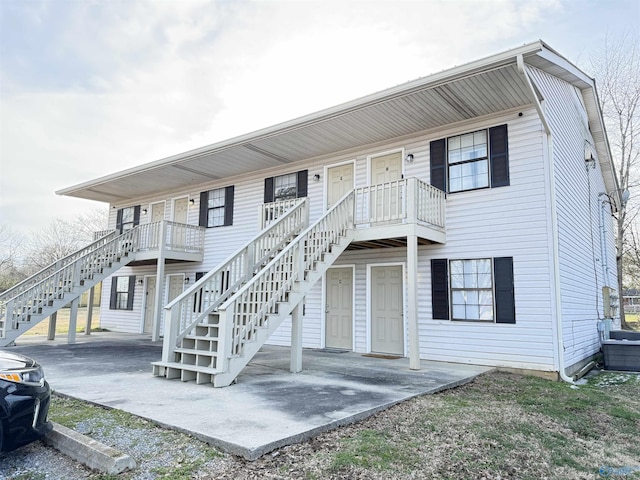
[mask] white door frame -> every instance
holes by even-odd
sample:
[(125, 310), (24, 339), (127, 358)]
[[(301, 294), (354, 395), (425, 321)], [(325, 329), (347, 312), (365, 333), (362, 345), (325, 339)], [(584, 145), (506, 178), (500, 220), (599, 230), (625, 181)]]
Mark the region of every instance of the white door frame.
[(352, 188), (355, 188), (356, 182), (356, 159), (352, 159), (327, 165), (324, 166), (323, 173), (323, 212), (327, 211), (328, 189), (328, 170), (333, 167), (343, 166), (348, 164), (352, 164), (353, 168), (353, 183)]
[(165, 275), (165, 278), (163, 294), (163, 302), (162, 325), (162, 334), (165, 327), (164, 321), (166, 316), (166, 310), (164, 307), (168, 304), (169, 300), (170, 282), (170, 277), (181, 276), (182, 278), (182, 284), (183, 288), (182, 292), (184, 292), (185, 288), (184, 289), (186, 273), (170, 273)]
[[(187, 202), (187, 225), (189, 222), (190, 208), (189, 199), (189, 195), (180, 195), (182, 196), (175, 197), (171, 199), (171, 217), (172, 221), (175, 221), (175, 217), (176, 209), (175, 207), (176, 201), (186, 198)], [(165, 211), (165, 215), (166, 217), (166, 213)]]
[[(140, 327), (140, 333), (143, 334), (144, 332), (144, 325), (146, 313), (146, 293), (148, 285), (148, 279), (152, 277), (156, 277), (156, 290), (158, 287), (157, 276), (154, 274), (145, 274), (143, 284), (143, 292), (144, 298), (142, 304), (142, 313)], [(151, 330), (153, 331), (154, 326), (155, 322), (152, 322)], [(154, 302), (155, 304), (155, 299)]]
[(371, 318), (372, 314), (371, 309), (372, 293), (371, 280), (372, 278), (371, 269), (375, 267), (398, 266), (402, 266), (402, 281), (403, 321), (403, 356), (407, 357), (407, 337), (408, 333), (407, 312), (406, 289), (406, 262), (386, 262), (384, 263), (375, 263), (367, 264), (366, 293), (366, 353), (371, 353), (371, 335), (372, 331)]
[[(352, 351), (355, 351), (356, 339), (355, 335), (356, 329), (355, 304), (356, 295), (355, 297), (356, 289), (355, 264), (334, 265), (328, 269), (334, 268), (351, 268), (352, 272)], [(321, 313), (321, 348), (326, 348), (326, 322), (327, 286), (326, 271), (322, 278)]]
[(163, 204), (163, 221), (166, 217), (167, 209), (166, 202), (167, 204), (166, 200), (160, 200), (162, 201), (151, 202), (148, 204), (147, 217), (147, 223), (151, 223), (152, 219), (153, 206), (159, 204)]
[(389, 155), (395, 153), (400, 153), (401, 163), (401, 178), (405, 178), (405, 160), (404, 162), (405, 154), (405, 147), (401, 147), (385, 151), (379, 152), (367, 156), (367, 177), (368, 185), (372, 185), (372, 169), (371, 165), (373, 159), (382, 156)]

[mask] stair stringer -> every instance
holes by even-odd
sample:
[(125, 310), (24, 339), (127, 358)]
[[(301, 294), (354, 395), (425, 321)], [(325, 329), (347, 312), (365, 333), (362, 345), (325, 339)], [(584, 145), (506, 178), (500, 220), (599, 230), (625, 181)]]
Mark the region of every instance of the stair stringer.
[(17, 328), (13, 328), (13, 322), (9, 320), (6, 331), (5, 336), (0, 339), (0, 347), (5, 347), (11, 345), (19, 337), (30, 329), (56, 312), (74, 300), (78, 298), (85, 292), (133, 260), (134, 253), (126, 253), (117, 261), (113, 261), (109, 267), (105, 266), (101, 268), (101, 273), (95, 272), (91, 279), (84, 279), (81, 285), (77, 284), (71, 287), (70, 291), (63, 293), (61, 298), (49, 299), (52, 305), (45, 305), (45, 299), (40, 306), (30, 308), (37, 310), (28, 315), (25, 320), (17, 321)]
[(324, 254), (322, 260), (316, 262), (314, 270), (305, 271), (305, 279), (296, 281), (293, 287), (288, 293), (287, 301), (278, 303), (278, 313), (268, 315), (266, 326), (257, 329), (257, 336), (254, 340), (247, 342), (243, 345), (243, 351), (241, 355), (228, 357), (228, 369), (213, 375), (213, 387), (222, 387), (231, 385), (246, 366), (275, 331), (292, 312), (295, 307), (308, 293), (334, 263), (351, 242), (352, 238), (351, 230), (347, 230), (347, 236), (341, 236), (338, 244), (332, 244), (331, 251)]

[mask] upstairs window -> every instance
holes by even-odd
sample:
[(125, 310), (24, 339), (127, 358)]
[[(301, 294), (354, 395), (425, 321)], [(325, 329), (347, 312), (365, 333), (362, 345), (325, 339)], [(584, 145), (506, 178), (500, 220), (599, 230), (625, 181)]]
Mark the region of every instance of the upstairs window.
[(447, 152), (447, 157), (449, 173), (449, 191), (454, 192), (489, 187), (489, 179), (487, 133), (486, 129), (476, 132), (448, 138), (447, 143), (448, 147)]
[(124, 232), (132, 229), (139, 224), (140, 216), (140, 205), (137, 206), (124, 208), (117, 210), (117, 215), (116, 228), (121, 235)]
[(434, 141), (430, 142), (430, 158), (431, 184), (436, 187), (446, 192), (452, 193), (483, 188), (506, 186), (510, 184), (509, 175), (507, 124)]
[(215, 189), (200, 193), (200, 212), (199, 225), (207, 228), (232, 225), (233, 220), (234, 185), (229, 187)]
[(308, 174), (308, 170), (304, 170), (299, 172), (266, 178), (265, 180), (264, 199), (264, 203), (268, 203), (285, 200), (305, 197), (307, 196)]

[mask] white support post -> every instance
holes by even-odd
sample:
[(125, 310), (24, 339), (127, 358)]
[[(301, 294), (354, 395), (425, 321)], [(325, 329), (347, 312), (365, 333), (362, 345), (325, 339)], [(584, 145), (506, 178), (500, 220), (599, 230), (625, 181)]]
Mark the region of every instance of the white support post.
[(407, 181), (407, 190), (406, 194), (407, 210), (407, 220), (405, 220), (409, 223), (417, 223), (417, 197), (416, 178), (409, 178)]
[(255, 243), (251, 242), (246, 248), (245, 257), (245, 278), (250, 279), (253, 275), (253, 264), (255, 257)]
[(74, 344), (76, 341), (76, 337), (77, 319), (78, 313), (79, 297), (71, 301), (70, 311), (69, 328), (67, 340), (67, 344)]
[(420, 370), (419, 333), (418, 307), (417, 286), (418, 239), (416, 235), (407, 235), (407, 309), (408, 321), (409, 343), (409, 357), (411, 370)]
[(85, 330), (85, 335), (90, 335), (92, 326), (92, 315), (93, 311), (94, 301), (95, 285), (90, 290), (88, 297), (87, 310), (87, 316)]
[(165, 321), (165, 329), (163, 341), (162, 357), (162, 361), (166, 363), (175, 362), (174, 353), (176, 346), (178, 315), (179, 317), (180, 304), (176, 304), (170, 309), (172, 310), (166, 312)]
[[(156, 275), (155, 304), (155, 311), (153, 319), (152, 332), (152, 341), (158, 341), (160, 336), (160, 323), (162, 316), (163, 306), (164, 278), (164, 270), (166, 242), (167, 228), (167, 222), (162, 220), (160, 230), (159, 255), (158, 255)], [(171, 320), (168, 317), (167, 321)]]
[(303, 316), (302, 314), (304, 299), (295, 306), (292, 312), (291, 348), (290, 359), (290, 373), (298, 373), (302, 371), (302, 336)]
[(50, 315), (49, 319), (49, 323), (47, 340), (51, 341), (55, 340), (56, 325), (57, 321), (57, 312), (55, 312)]

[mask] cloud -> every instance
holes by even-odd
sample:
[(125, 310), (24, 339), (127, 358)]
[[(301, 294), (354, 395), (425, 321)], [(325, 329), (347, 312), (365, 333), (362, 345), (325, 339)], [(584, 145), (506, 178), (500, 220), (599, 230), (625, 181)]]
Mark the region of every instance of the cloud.
[(90, 1), (3, 0), (0, 4), (0, 33), (4, 51), (0, 57), (0, 222), (20, 228), (41, 225), (53, 217), (70, 217), (99, 204), (54, 196), (54, 190), (280, 122), (491, 54), (540, 37), (531, 33), (564, 7), (553, 0), (532, 2), (492, 1), (175, 1), (130, 0)]

